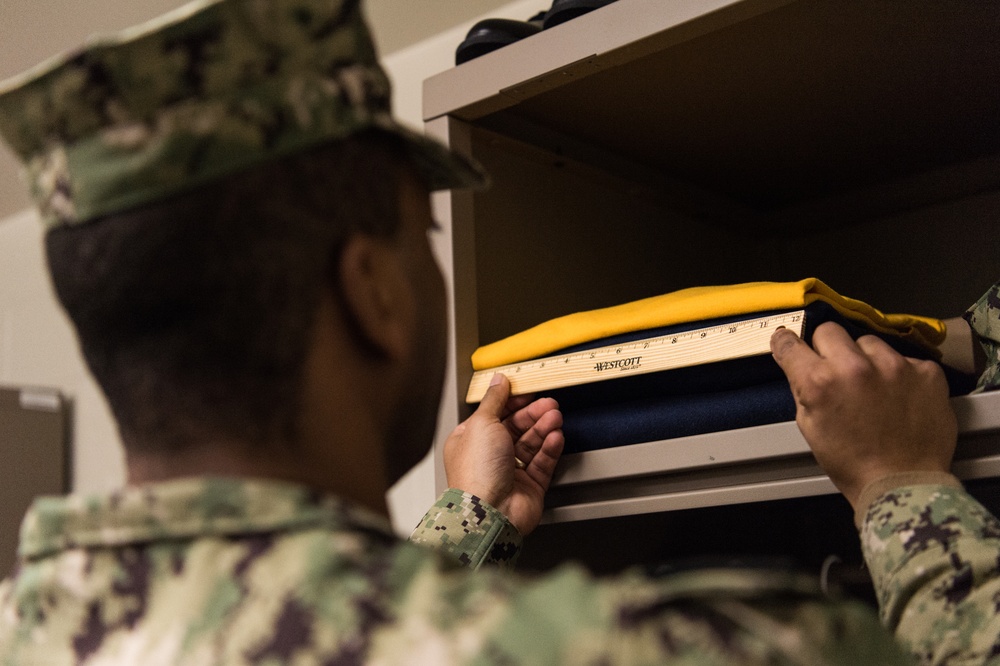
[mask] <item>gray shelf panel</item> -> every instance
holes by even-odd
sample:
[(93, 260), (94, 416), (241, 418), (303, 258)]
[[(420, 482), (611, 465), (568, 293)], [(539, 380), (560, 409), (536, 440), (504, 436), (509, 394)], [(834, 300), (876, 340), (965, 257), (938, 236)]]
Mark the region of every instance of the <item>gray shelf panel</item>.
[[(566, 456), (550, 494), (550, 506), (544, 520), (550, 523), (799, 497), (837, 492), (812, 460), (808, 447), (792, 422), (649, 443)], [(959, 423), (960, 436), (954, 471), (962, 479), (1000, 477), (1000, 391), (956, 398), (952, 401)]]
[(567, 455), (562, 457), (553, 486), (561, 486), (619, 479), (648, 474), (673, 473), (771, 459), (785, 456), (808, 454), (808, 446), (794, 423), (786, 422), (755, 427), (624, 446)]
[[(555, 487), (650, 474), (672, 473), (704, 468), (763, 461), (788, 456), (808, 454), (810, 449), (793, 421), (748, 428), (611, 448), (563, 456), (554, 483)], [(952, 402), (959, 424), (959, 432), (963, 436), (1000, 431), (1000, 391), (953, 398)]]
[[(671, 511), (795, 498), (836, 493), (836, 488), (823, 473), (796, 478), (744, 483), (718, 487), (711, 487), (652, 494), (642, 494), (614, 499), (578, 503), (546, 509), (542, 523), (547, 524)], [(963, 480), (994, 478), (1000, 476), (1000, 454), (973, 459), (956, 461), (952, 471)]]
[(638, 495), (616, 499), (581, 503), (547, 509), (543, 516), (543, 523), (547, 524), (690, 509), (731, 504), (737, 504), (835, 493), (836, 489), (825, 475), (815, 475), (808, 477), (689, 490), (648, 495)]

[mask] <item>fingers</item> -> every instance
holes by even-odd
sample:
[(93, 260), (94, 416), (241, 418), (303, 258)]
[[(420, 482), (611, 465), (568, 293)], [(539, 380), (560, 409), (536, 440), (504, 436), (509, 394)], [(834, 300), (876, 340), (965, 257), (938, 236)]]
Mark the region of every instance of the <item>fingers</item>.
[(559, 408), (557, 401), (551, 398), (539, 398), (519, 407), (504, 421), (512, 437), (515, 441), (525, 433), (536, 426), (537, 422), (547, 413)]
[(514, 435), (514, 455), (527, 465), (531, 464), (537, 454), (543, 447), (547, 438), (554, 433), (558, 433), (561, 438), (561, 429), (563, 421), (561, 412), (557, 409), (557, 405), (554, 400), (546, 398), (536, 401), (513, 416), (511, 421), (530, 419), (530, 424), (525, 428), (521, 428), (518, 434)]
[(856, 341), (857, 346), (867, 355), (872, 356), (879, 356), (885, 354), (899, 354), (889, 346), (885, 341), (878, 337), (873, 335), (865, 335), (858, 338)]
[(806, 374), (819, 360), (817, 353), (796, 334), (785, 328), (780, 328), (771, 336), (770, 345), (774, 359), (790, 379), (794, 376)]
[(857, 355), (860, 351), (855, 341), (842, 326), (833, 322), (825, 322), (816, 328), (812, 336), (812, 346), (822, 358), (831, 358), (851, 354)]
[(533, 399), (531, 395), (510, 396), (510, 381), (503, 375), (499, 373), (493, 377), (485, 395), (473, 416), (501, 422), (508, 432), (514, 444), (513, 455), (526, 466), (530, 466), (540, 451), (545, 450), (553, 468), (562, 450), (563, 440), (561, 431), (562, 415), (555, 400), (550, 398)]
[(535, 396), (528, 394), (514, 396), (510, 395), (511, 388), (509, 379), (497, 372), (492, 378), (489, 387), (476, 411), (502, 421), (531, 402)]
[[(514, 456), (526, 465), (530, 465), (538, 452), (545, 447), (547, 438), (556, 432), (561, 439), (562, 416), (557, 401), (551, 398), (540, 398), (529, 403), (516, 410), (503, 422), (514, 444)], [(507, 407), (516, 400), (512, 398)]]
[(856, 502), (862, 489), (873, 480), (896, 472), (920, 470), (947, 471), (953, 454), (957, 427), (948, 399), (948, 390), (943, 371), (936, 363), (908, 358), (898, 353), (884, 340), (872, 335), (864, 335), (855, 340), (839, 325), (829, 322), (816, 327), (812, 337), (812, 348), (787, 331), (776, 331), (770, 343), (775, 359), (788, 377), (797, 406), (796, 422), (820, 465), (851, 503)]
[(494, 419), (499, 420), (503, 418), (507, 409), (507, 404), (510, 397), (510, 382), (504, 375), (497, 373), (492, 378), (489, 386), (479, 406), (476, 411), (477, 414), (481, 414)]
[(816, 328), (812, 336), (811, 346), (788, 329), (780, 328), (771, 337), (771, 349), (775, 360), (790, 378), (804, 376), (827, 361), (833, 360), (839, 363), (851, 363), (873, 354), (880, 356), (899, 355), (882, 340), (875, 336), (864, 336), (855, 341), (843, 327), (833, 322), (825, 322)]
[(507, 419), (512, 415), (531, 403), (536, 397), (532, 394), (523, 394), (521, 395), (512, 396), (508, 398), (501, 420)]
[(564, 448), (564, 436), (561, 429), (550, 431), (543, 441), (541, 446), (533, 456), (530, 463), (526, 467), (524, 471), (538, 484), (543, 491), (547, 491), (556, 469), (557, 464)]
[(875, 336), (867, 335), (859, 338), (856, 342), (858, 347), (886, 381), (906, 381), (923, 385), (936, 397), (942, 395), (947, 398), (949, 390), (946, 377), (941, 366), (934, 361), (914, 358), (902, 355), (894, 349), (884, 340)]
[[(509, 421), (508, 428), (520, 433), (513, 435), (515, 456), (525, 463), (523, 470), (539, 487), (543, 492), (548, 489), (564, 447), (565, 440), (561, 429), (563, 420), (556, 401), (550, 398), (542, 398), (533, 402), (513, 415)], [(516, 429), (514, 423), (519, 424)]]
[(873, 366), (864, 352), (841, 326), (832, 322), (826, 322), (815, 329), (812, 336), (812, 347), (791, 332), (776, 331), (771, 340), (772, 352), (776, 361), (786, 374), (799, 410), (797, 420), (814, 407), (827, 403), (833, 393), (841, 390), (842, 375), (861, 379)]
[(866, 336), (858, 339), (858, 344), (865, 352), (886, 380), (905, 382), (913, 386), (920, 386), (931, 399), (948, 399), (950, 390), (944, 371), (940, 364), (934, 361), (903, 356), (882, 340), (873, 336)]
[(874, 365), (887, 377), (895, 377), (904, 373), (915, 372), (917, 377), (925, 377), (932, 382), (939, 381), (947, 392), (947, 381), (940, 365), (933, 361), (904, 356), (891, 347), (887, 342), (875, 336), (868, 335), (858, 338), (857, 345)]

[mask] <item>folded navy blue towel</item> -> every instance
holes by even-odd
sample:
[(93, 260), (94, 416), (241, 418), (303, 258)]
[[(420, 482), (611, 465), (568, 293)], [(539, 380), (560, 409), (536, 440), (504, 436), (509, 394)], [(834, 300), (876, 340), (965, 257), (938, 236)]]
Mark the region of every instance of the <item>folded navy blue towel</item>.
[[(756, 356), (557, 389), (547, 393), (558, 400), (564, 416), (565, 452), (572, 453), (794, 420), (795, 404), (783, 373), (769, 354)], [(775, 314), (780, 311), (768, 311), (753, 314), (648, 330), (595, 340), (587, 344), (560, 350), (558, 354), (622, 343)], [(841, 315), (828, 303), (816, 302), (807, 306), (803, 339), (810, 341), (814, 330), (825, 321), (836, 321), (854, 338), (874, 333)], [(875, 333), (902, 354), (916, 358), (935, 360), (931, 351), (895, 336)], [(976, 379), (945, 367), (952, 395), (966, 394), (974, 388)]]

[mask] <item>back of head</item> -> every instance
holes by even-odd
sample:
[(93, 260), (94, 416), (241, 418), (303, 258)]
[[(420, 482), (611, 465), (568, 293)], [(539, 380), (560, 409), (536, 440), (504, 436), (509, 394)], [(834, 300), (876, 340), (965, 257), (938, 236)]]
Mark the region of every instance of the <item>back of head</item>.
[(136, 450), (176, 450), (193, 442), (217, 437), (260, 445), (293, 441), (303, 365), (319, 293), (334, 279), (339, 246), (349, 233), (392, 234), (397, 227), (399, 174), (406, 150), (394, 136), (370, 133), (259, 166), (160, 202), (77, 225), (55, 227), (45, 236), (49, 265), (56, 293), (75, 325), (85, 360), (106, 394), (126, 445)]
[(399, 164), (409, 162), (430, 189), (484, 184), (478, 166), (396, 123), (390, 114), (390, 84), (379, 64), (357, 0), (197, 0), (157, 20), (111, 37), (92, 40), (77, 52), (59, 57), (0, 86), (0, 133), (21, 158), (48, 233), (47, 250), (57, 293), (77, 327), (84, 356), (106, 393), (129, 446), (175, 447), (202, 436), (237, 437), (254, 443), (293, 437), (296, 387), (320, 284), (327, 278), (339, 244), (348, 232), (390, 233), (396, 224)]

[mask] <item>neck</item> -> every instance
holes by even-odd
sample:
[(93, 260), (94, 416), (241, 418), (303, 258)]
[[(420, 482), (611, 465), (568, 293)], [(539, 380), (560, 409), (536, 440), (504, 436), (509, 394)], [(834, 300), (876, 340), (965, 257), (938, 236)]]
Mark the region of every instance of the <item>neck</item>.
[(334, 494), (385, 516), (388, 512), (385, 496), (392, 480), (386, 466), (386, 440), (393, 410), (390, 374), (378, 360), (370, 360), (351, 340), (337, 317), (337, 311), (328, 294), (324, 294), (317, 312), (309, 353), (305, 364), (298, 424), (295, 441), (264, 447), (250, 445), (244, 442), (208, 438), (194, 442), (182, 450), (157, 453), (137, 453), (142, 447), (127, 447), (128, 483), (137, 484), (194, 476), (254, 477), (298, 483), (326, 493)]
[(126, 449), (127, 477), (130, 486), (182, 478), (207, 476), (269, 479), (303, 485), (324, 493), (333, 494), (387, 517), (388, 511), (385, 496), (388, 487), (379, 456), (370, 453), (379, 450), (375, 445), (366, 443), (364, 437), (350, 438), (350, 444), (328, 438), (322, 441), (301, 442), (278, 451), (231, 442), (205, 441), (179, 451), (159, 452), (137, 452), (133, 446)]

